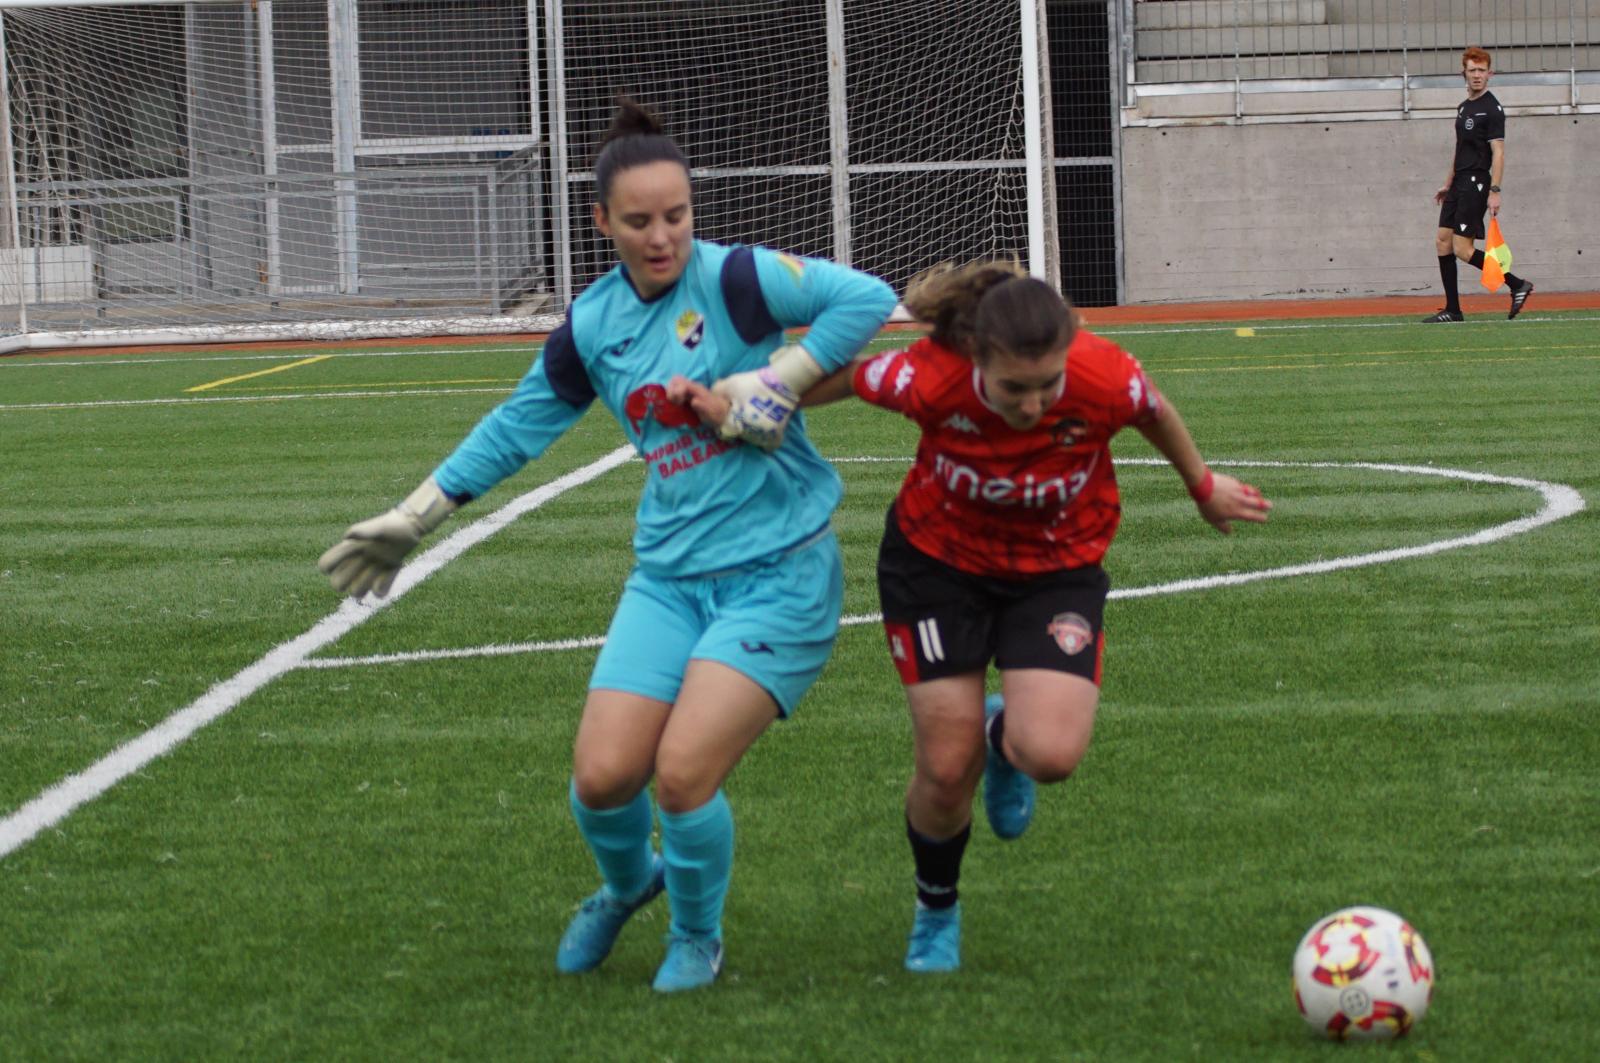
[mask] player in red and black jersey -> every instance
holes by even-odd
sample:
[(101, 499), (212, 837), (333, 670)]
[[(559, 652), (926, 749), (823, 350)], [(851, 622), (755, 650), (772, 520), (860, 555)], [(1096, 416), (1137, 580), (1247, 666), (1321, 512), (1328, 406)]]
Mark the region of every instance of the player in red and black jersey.
[[(1107, 340), (1075, 327), (1071, 308), (1048, 284), (1022, 276), (1011, 262), (981, 262), (960, 268), (938, 267), (913, 281), (902, 302), (932, 332), (908, 347), (858, 362), (807, 391), (805, 405), (856, 395), (907, 416), (922, 428), (916, 458), (889, 512), (877, 569), (889, 650), (905, 687), (913, 724), (915, 760), (905, 806), (918, 903), (905, 965), (913, 971), (947, 971), (959, 967), (958, 880), (980, 776), (989, 823), (1001, 838), (1017, 838), (1031, 820), (1034, 784), (1067, 779), (1086, 751), (1098, 702), (1104, 606), (1110, 583), (1100, 564), (1119, 526), (1120, 502), (1108, 441), (1124, 426), (1133, 425), (1176, 467), (1206, 520), (1226, 533), (1234, 520), (1265, 521), (1270, 505), (1255, 488), (1207, 468), (1182, 421), (1131, 356)], [(707, 422), (721, 424), (723, 410), (701, 389), (689, 400)], [(984, 696), (989, 662), (999, 669), (1003, 695)]]

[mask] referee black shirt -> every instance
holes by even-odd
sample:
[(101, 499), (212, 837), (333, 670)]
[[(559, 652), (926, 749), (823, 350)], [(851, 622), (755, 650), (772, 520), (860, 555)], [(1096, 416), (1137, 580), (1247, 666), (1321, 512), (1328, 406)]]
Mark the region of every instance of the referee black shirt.
[(1456, 123), (1457, 141), (1454, 166), (1456, 172), (1469, 171), (1490, 171), (1492, 159), (1491, 141), (1505, 139), (1505, 119), (1503, 109), (1492, 92), (1485, 91), (1480, 97), (1466, 100), (1458, 107)]

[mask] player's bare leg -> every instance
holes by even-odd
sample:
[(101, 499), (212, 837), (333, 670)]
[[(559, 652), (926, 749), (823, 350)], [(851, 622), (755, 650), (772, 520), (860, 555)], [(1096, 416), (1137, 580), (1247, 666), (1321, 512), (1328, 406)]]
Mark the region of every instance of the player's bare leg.
[(958, 887), (961, 860), (970, 835), (971, 805), (984, 764), (983, 723), (983, 672), (917, 683), (906, 688), (913, 726), (915, 751), (914, 770), (906, 796), (907, 831), (916, 870), (917, 904), (905, 961), (906, 969), (922, 973), (948, 972), (960, 968), (960, 911)]

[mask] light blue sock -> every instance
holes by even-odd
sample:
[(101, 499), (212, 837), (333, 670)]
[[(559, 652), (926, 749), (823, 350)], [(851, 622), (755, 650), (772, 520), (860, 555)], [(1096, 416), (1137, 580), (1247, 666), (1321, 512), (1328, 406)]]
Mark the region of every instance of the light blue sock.
[(629, 803), (615, 809), (601, 810), (590, 809), (579, 800), (574, 783), (569, 789), (569, 802), (580, 832), (591, 850), (605, 885), (616, 898), (630, 900), (640, 895), (649, 885), (652, 869), (651, 831), (652, 827), (652, 806), (648, 793), (643, 790)]
[(710, 801), (698, 808), (682, 813), (660, 812), (663, 852), (666, 865), (666, 889), (670, 904), (673, 933), (720, 937), (722, 911), (731, 876), (734, 834), (731, 809), (720, 788)]

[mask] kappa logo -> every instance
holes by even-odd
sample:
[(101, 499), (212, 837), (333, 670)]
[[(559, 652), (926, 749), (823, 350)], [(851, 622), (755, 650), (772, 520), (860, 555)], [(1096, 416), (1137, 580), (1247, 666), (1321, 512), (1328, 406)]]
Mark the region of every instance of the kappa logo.
[(1077, 613), (1069, 612), (1056, 615), (1047, 626), (1047, 630), (1064, 654), (1071, 656), (1078, 654), (1093, 641), (1093, 632), (1088, 620)]
[(686, 309), (677, 319), (675, 325), (675, 331), (678, 341), (687, 349), (692, 350), (697, 347), (704, 337), (705, 325), (702, 315), (693, 309)]
[(764, 653), (770, 655), (776, 656), (775, 650), (765, 641), (754, 643), (741, 640), (740, 644), (742, 649), (747, 653), (756, 654)]
[(981, 430), (976, 423), (959, 411), (954, 413), (942, 423), (940, 427), (971, 434), (981, 434)]

